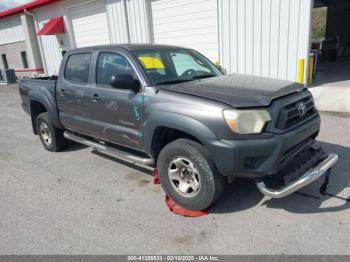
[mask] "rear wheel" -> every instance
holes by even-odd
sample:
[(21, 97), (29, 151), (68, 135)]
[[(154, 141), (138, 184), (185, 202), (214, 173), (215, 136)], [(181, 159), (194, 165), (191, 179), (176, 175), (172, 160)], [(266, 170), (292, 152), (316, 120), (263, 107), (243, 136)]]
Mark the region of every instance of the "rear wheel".
[(223, 192), (226, 181), (217, 171), (206, 149), (200, 144), (191, 140), (185, 139), (178, 139), (165, 146), (160, 153), (157, 162), (157, 166), (162, 186), (167, 194), (178, 204), (183, 207), (192, 210), (201, 210), (207, 208), (216, 201)]
[(45, 113), (41, 113), (36, 119), (36, 125), (38, 132), (39, 137), (45, 149), (49, 151), (56, 152), (61, 150), (65, 148), (66, 144), (66, 140), (63, 136), (63, 132), (62, 130), (55, 127), (50, 119), (49, 115), (46, 111)]

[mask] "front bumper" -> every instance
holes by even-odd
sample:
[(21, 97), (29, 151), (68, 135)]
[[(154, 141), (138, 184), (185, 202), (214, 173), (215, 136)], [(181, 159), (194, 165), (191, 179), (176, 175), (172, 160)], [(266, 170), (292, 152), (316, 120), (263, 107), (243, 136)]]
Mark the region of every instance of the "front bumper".
[(315, 141), (316, 136), (318, 135), (320, 124), (320, 119), (318, 115), (311, 121), (293, 130), (283, 134), (273, 134), (270, 138), (249, 140), (225, 141), (218, 141), (210, 143), (209, 150), (220, 173), (225, 176), (251, 178), (256, 179), (258, 189), (265, 195), (271, 198), (281, 198), (291, 194), (306, 186), (322, 176), (337, 162), (338, 156), (334, 153), (327, 155)]
[(329, 155), (329, 156), (316, 166), (312, 168), (300, 177), (286, 185), (278, 189), (274, 189), (267, 186), (264, 181), (257, 182), (257, 186), (261, 193), (271, 198), (282, 198), (287, 196), (291, 194), (308, 185), (316, 180), (326, 173), (338, 160), (338, 156), (334, 153)]
[[(210, 142), (207, 146), (219, 172), (225, 176), (252, 178), (260, 178), (275, 175), (289, 165), (299, 153), (308, 148), (313, 146), (320, 127), (320, 117), (317, 115), (306, 123), (285, 133), (279, 134), (271, 134), (269, 138), (258, 139), (222, 141), (215, 140)], [(321, 158), (317, 160), (323, 160)]]

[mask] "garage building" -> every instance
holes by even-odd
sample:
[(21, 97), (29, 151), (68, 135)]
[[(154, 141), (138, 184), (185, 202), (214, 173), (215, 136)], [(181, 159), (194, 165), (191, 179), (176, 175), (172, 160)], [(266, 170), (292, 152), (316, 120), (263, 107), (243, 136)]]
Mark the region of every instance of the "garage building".
[[(227, 71), (303, 82), (307, 84), (310, 73), (311, 27), (313, 7), (328, 6), (327, 34), (348, 35), (349, 14), (338, 21), (339, 15), (332, 15), (336, 12), (348, 12), (348, 1), (344, 0), (182, 0), (46, 0), (37, 0), (25, 5), (0, 13), (0, 25), (11, 18), (17, 21), (17, 27), (13, 23), (10, 31), (18, 30), (19, 26), (30, 35), (26, 38), (16, 34), (19, 38), (11, 41), (11, 34), (5, 35), (1, 33), (0, 46), (0, 53), (12, 57), (6, 50), (6, 45), (23, 42), (37, 42), (26, 45), (28, 54), (28, 46), (33, 46), (34, 51), (41, 60), (44, 72), (49, 75), (58, 73), (60, 61), (65, 51), (72, 48), (103, 44), (124, 43), (156, 43), (178, 45), (196, 49), (208, 57), (214, 62), (219, 62)], [(16, 58), (8, 62), (10, 66), (21, 68), (19, 52), (16, 50)], [(32, 29), (25, 28), (24, 20), (34, 25)], [(29, 67), (40, 68), (38, 64), (30, 63)], [(343, 31), (333, 33), (334, 29)], [(347, 37), (343, 37), (344, 41), (349, 41)], [(0, 26), (0, 32), (4, 28)]]

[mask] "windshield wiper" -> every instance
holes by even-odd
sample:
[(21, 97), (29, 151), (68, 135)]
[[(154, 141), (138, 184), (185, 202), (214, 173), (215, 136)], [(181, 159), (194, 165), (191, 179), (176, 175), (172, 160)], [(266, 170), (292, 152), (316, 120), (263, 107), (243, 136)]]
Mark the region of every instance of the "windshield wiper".
[(206, 78), (215, 77), (215, 75), (209, 74), (205, 74), (201, 75), (194, 76), (190, 79), (177, 79), (165, 81), (162, 81), (155, 84), (157, 85), (161, 85), (174, 84), (186, 82), (195, 80), (202, 79)]
[(209, 74), (205, 74), (201, 75), (193, 76), (192, 79), (195, 80), (207, 78), (215, 77), (215, 75)]
[(185, 79), (187, 80), (183, 79), (178, 79), (174, 80), (162, 81), (155, 84), (158, 85), (163, 85), (172, 84), (181, 83), (185, 82), (192, 81), (191, 79)]

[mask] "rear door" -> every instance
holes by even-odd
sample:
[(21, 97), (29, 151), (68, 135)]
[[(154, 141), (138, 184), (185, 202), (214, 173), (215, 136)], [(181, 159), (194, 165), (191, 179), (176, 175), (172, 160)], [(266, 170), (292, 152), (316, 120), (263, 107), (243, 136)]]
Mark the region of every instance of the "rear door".
[(95, 134), (102, 140), (129, 147), (142, 149), (142, 133), (139, 131), (142, 124), (143, 118), (142, 114), (143, 108), (143, 98), (142, 91), (136, 93), (131, 90), (119, 89), (111, 86), (110, 82), (112, 75), (125, 74), (131, 74), (136, 79), (138, 79), (136, 72), (132, 66), (130, 60), (122, 54), (117, 52), (100, 52), (97, 58), (97, 62), (95, 72), (95, 87), (92, 96), (93, 96), (91, 108), (92, 127)]
[(60, 75), (57, 86), (57, 102), (61, 123), (68, 129), (91, 135), (92, 133), (90, 121), (90, 110), (92, 89), (90, 79), (90, 67), (92, 56), (91, 52), (85, 52), (83, 53), (75, 53), (68, 56), (63, 62), (65, 65)]

